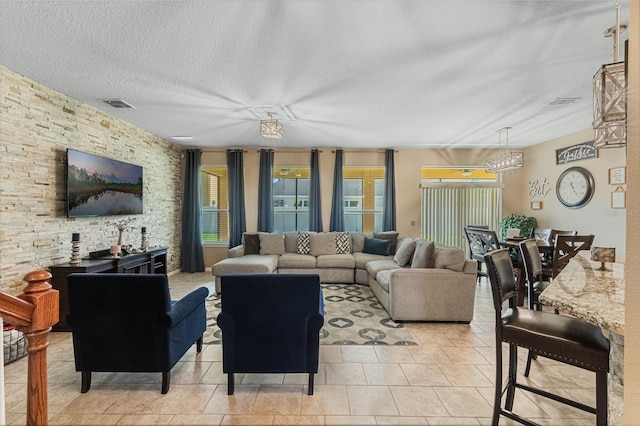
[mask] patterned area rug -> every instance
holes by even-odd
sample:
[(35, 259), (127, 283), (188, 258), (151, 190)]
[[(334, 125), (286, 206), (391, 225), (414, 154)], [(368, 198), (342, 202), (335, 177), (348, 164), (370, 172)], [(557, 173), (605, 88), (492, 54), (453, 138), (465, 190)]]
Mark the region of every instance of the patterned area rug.
[[(348, 284), (322, 284), (325, 306), (325, 322), (320, 334), (320, 344), (348, 345), (417, 345), (417, 341), (402, 323), (397, 323), (390, 319), (388, 315), (368, 286)], [(222, 336), (221, 331), (216, 324), (216, 318), (221, 308), (220, 296), (214, 296), (207, 299), (207, 329), (204, 336), (204, 344), (220, 344)]]

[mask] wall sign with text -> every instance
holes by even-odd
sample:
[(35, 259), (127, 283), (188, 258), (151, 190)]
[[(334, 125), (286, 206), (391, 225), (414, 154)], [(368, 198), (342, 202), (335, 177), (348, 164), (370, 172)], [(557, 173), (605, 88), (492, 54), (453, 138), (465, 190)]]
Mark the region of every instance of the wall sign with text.
[(598, 150), (594, 145), (594, 141), (591, 141), (580, 144), (556, 150), (556, 164), (564, 164), (576, 161), (598, 157)]

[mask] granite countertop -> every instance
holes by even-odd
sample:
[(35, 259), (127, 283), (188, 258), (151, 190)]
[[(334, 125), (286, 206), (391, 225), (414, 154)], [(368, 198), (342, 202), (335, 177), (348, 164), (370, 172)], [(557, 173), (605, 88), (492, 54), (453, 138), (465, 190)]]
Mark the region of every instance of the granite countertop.
[(624, 265), (620, 263), (606, 263), (606, 267), (613, 271), (597, 271), (601, 264), (590, 260), (587, 252), (582, 252), (575, 257), (570, 262), (541, 294), (540, 299), (543, 303), (557, 308), (561, 313), (566, 313), (581, 318), (606, 330), (623, 335), (625, 326), (624, 293), (625, 284), (624, 277)]

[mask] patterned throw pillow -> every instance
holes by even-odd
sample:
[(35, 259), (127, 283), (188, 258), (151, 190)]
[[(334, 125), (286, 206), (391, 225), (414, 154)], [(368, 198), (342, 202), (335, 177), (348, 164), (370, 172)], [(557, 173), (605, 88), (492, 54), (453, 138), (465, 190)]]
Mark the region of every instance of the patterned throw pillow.
[(297, 253), (300, 254), (310, 254), (311, 247), (310, 240), (310, 234), (307, 232), (299, 232), (298, 234), (297, 247)]
[(351, 254), (351, 236), (349, 232), (336, 232), (336, 254)]

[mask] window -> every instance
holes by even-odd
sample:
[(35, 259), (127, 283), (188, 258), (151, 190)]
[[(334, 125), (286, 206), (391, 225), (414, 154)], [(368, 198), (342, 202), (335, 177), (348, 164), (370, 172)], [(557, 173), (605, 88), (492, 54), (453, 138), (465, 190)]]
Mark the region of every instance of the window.
[(228, 176), (226, 167), (215, 167), (203, 166), (201, 169), (201, 191), (202, 209), (201, 213), (202, 233), (202, 239), (203, 243), (224, 243), (228, 242), (229, 236), (228, 197)]
[(310, 172), (308, 167), (303, 167), (299, 168), (274, 168), (273, 191), (274, 223), (274, 232), (281, 232), (308, 231), (309, 225), (309, 174)]
[(435, 241), (445, 245), (453, 246), (468, 250), (468, 244), (463, 228), (468, 225), (487, 225), (491, 229), (497, 229), (501, 214), (501, 204), (502, 186), (498, 181), (494, 173), (486, 174), (483, 169), (454, 169), (422, 168), (421, 173), (423, 180), (421, 184), (422, 192), (422, 234), (425, 239)]
[(349, 167), (343, 169), (343, 185), (344, 203), (345, 231), (352, 232), (361, 232), (365, 233), (380, 232), (382, 229), (382, 224), (384, 197), (384, 167), (364, 168)]

